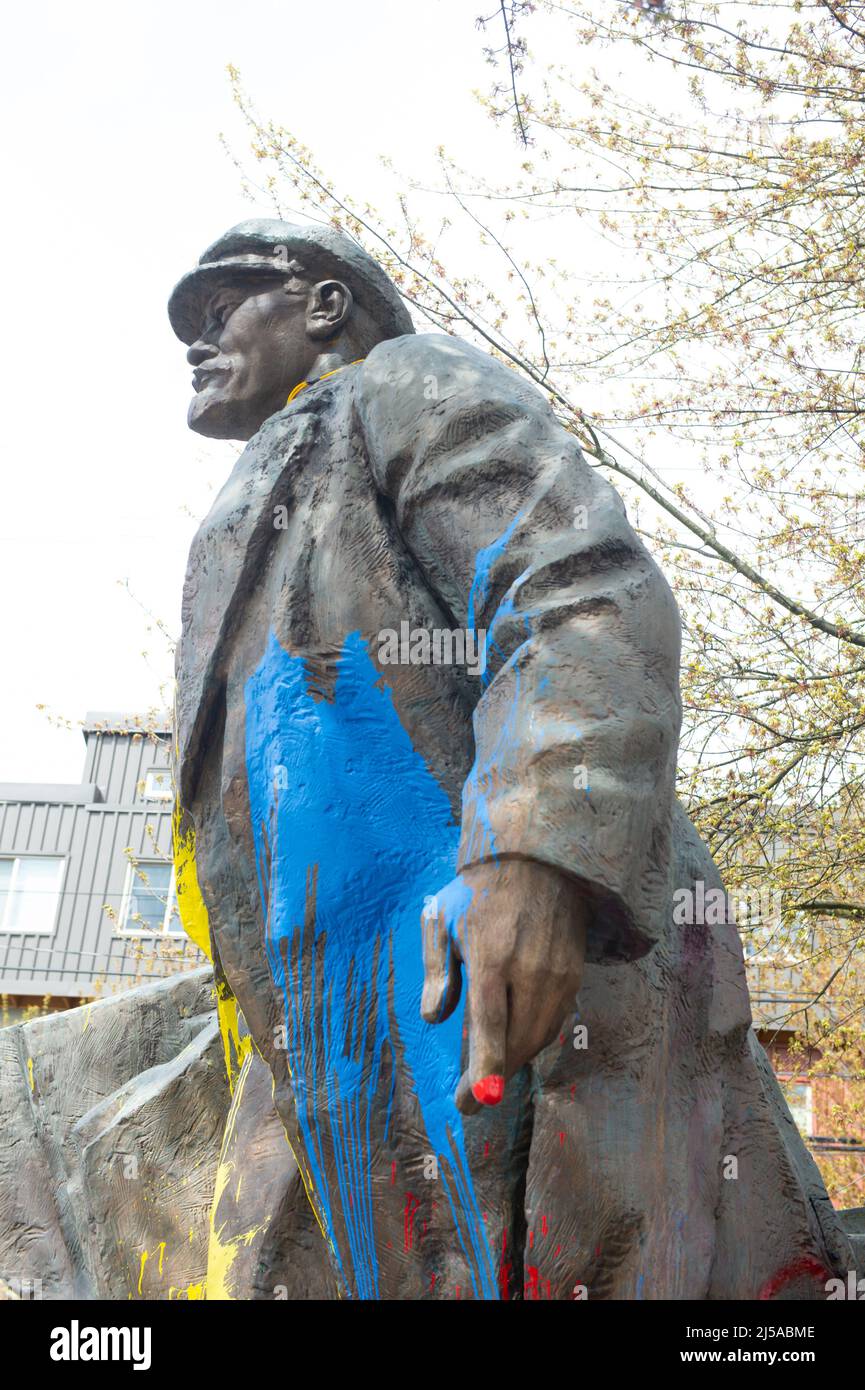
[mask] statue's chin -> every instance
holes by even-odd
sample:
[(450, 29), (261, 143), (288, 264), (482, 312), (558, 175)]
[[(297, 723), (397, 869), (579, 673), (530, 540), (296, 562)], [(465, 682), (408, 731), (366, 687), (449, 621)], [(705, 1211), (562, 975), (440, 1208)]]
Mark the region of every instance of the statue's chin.
[(202, 436), (218, 439), (247, 441), (255, 431), (249, 427), (246, 412), (238, 409), (237, 405), (218, 398), (208, 398), (209, 392), (204, 392), (193, 398), (188, 409), (187, 422), (189, 428)]

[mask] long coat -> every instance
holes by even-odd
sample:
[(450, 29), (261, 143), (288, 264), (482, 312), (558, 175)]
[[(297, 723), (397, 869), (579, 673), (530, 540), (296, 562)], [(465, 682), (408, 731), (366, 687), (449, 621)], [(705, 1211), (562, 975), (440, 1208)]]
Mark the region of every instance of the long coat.
[[(679, 717), (679, 615), (667, 584), (629, 524), (619, 495), (592, 469), (539, 393), (506, 367), (452, 337), (422, 334), (379, 343), (366, 360), (306, 388), (252, 438), (192, 544), (178, 660), (177, 782), (186, 823), (194, 826), (197, 866), (218, 969), (235, 995), (256, 1045), (236, 1093), (214, 1215), (214, 1296), (397, 1298), (819, 1298), (832, 1271), (850, 1268), (849, 1248), (752, 1031), (741, 949), (734, 925), (675, 927), (670, 902), (676, 888), (721, 886), (710, 857), (673, 797)], [(465, 1041), (462, 1007), (442, 1026), (421, 1022), (421, 910), (463, 867), (514, 856), (540, 861), (579, 882), (591, 905), (587, 978), (559, 1039), (511, 1082), (503, 1106), (464, 1120), (452, 1101)], [(481, 641), (486, 669), (462, 661), (453, 633)]]

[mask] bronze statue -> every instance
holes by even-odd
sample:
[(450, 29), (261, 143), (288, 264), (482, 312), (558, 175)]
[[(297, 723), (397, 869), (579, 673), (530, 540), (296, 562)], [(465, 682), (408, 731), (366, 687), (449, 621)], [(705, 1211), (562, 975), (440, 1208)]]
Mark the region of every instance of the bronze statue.
[[(177, 694), (177, 890), (185, 923), (214, 966), (0, 1031), (0, 1086), (6, 1119), (0, 1153), (0, 1298), (187, 1299), (824, 1299), (849, 1286), (862, 1246), (862, 1211), (836, 1214), (753, 1032), (740, 940), (711, 857), (673, 794), (680, 707), (676, 603), (611, 487), (588, 464), (538, 392), (514, 371), (451, 336), (416, 334), (394, 283), (350, 238), (330, 228), (253, 220), (227, 232), (173, 291), (169, 316), (195, 370), (189, 425), (204, 434), (250, 441), (192, 544), (184, 597)], [(215, 975), (222, 1030), (210, 1010)]]
[(205, 435), (250, 441), (191, 546), (178, 663), (177, 786), (208, 914), (216, 975), (235, 997), (255, 1043), (236, 1091), (222, 1163), (243, 1182), (219, 1185), (213, 1228), (224, 1255), (208, 1296), (405, 1298), (818, 1298), (850, 1250), (751, 1028), (740, 941), (733, 923), (675, 925), (670, 905), (676, 889), (721, 886), (715, 867), (673, 794), (679, 720), (679, 613), (664, 578), (629, 524), (622, 503), (533, 387), (502, 363), (450, 336), (416, 333), (394, 283), (349, 237), (329, 227), (251, 220), (224, 234), (172, 292), (169, 316), (194, 368), (189, 427)]

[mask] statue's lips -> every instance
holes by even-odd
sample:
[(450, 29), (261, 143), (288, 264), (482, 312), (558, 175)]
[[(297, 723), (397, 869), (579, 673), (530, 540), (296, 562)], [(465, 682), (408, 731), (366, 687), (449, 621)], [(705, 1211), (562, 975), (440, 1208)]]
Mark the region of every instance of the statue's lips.
[(197, 369), (193, 372), (192, 381), (193, 388), (197, 394), (216, 385), (229, 375), (229, 368), (210, 368), (208, 369)]

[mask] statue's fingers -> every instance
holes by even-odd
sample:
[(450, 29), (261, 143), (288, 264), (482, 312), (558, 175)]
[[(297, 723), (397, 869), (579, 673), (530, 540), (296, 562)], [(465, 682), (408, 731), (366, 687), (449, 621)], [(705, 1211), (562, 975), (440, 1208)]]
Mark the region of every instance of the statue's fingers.
[(470, 1115), (478, 1113), (482, 1107), (473, 1094), (469, 1070), (467, 1069), (461, 1076), (455, 1094), (455, 1102), (458, 1109), (463, 1115)]
[(427, 1023), (439, 1023), (449, 1017), (459, 1001), (462, 985), (461, 964), (446, 926), (444, 914), (426, 910), (422, 916), (422, 939), (424, 974), (424, 983), (421, 1002), (421, 1015)]
[(497, 971), (476, 969), (469, 978), (469, 1065), (457, 1088), (456, 1104), (464, 1114), (475, 1113), (480, 1105), (497, 1105), (503, 1097), (505, 1082), (505, 1066), (508, 1026), (508, 996), (504, 977)]
[(533, 1059), (559, 1036), (563, 1022), (573, 1012), (576, 989), (551, 996), (543, 990), (539, 992), (525, 989), (521, 991), (514, 991), (514, 1001), (509, 1018), (508, 1041), (506, 1057), (507, 1073), (509, 1077)]

